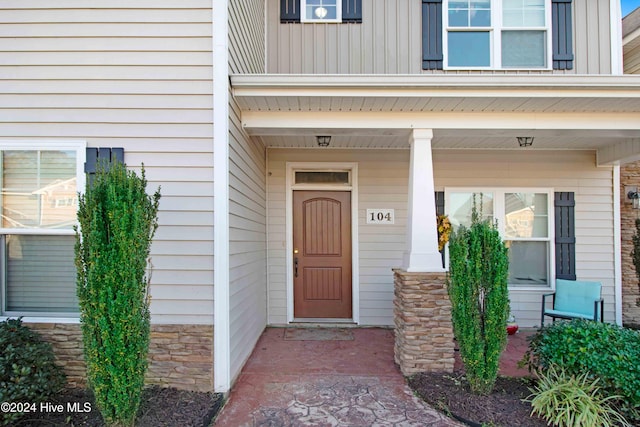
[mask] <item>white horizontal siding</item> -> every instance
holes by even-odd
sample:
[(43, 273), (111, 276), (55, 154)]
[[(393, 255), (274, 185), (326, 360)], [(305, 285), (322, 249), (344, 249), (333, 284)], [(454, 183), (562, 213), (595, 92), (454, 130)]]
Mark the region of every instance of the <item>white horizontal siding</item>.
[[(409, 150), (310, 150), (270, 149), (269, 154), (267, 191), (268, 197), (269, 310), (269, 324), (286, 324), (285, 243), (285, 165), (287, 161), (300, 162), (344, 161), (358, 162), (359, 180), (359, 238), (360, 321), (366, 325), (393, 325), (393, 277), (391, 269), (400, 266), (405, 245), (405, 230), (407, 214), (407, 191), (409, 160)], [(614, 321), (613, 279), (614, 270), (612, 169), (595, 167), (595, 153), (587, 151), (484, 151), (434, 150), (434, 174), (436, 189), (442, 191), (447, 187), (548, 187), (556, 191), (574, 191), (576, 198), (576, 243), (577, 273), (579, 279), (601, 281), (604, 286), (606, 320)], [(540, 304), (542, 291), (515, 290), (511, 291), (512, 310), (521, 326), (534, 326), (540, 323)], [(367, 208), (395, 208), (395, 224), (383, 226), (367, 225), (365, 215)]]
[[(230, 92), (229, 117), (229, 247), (230, 346), (231, 378), (235, 378), (248, 358), (267, 322), (266, 233), (266, 190), (265, 151), (262, 143), (249, 137), (242, 128), (239, 108)], [(231, 72), (264, 73), (264, 0), (230, 1), (229, 8), (229, 67)]]
[(92, 1), (89, 9), (87, 2), (76, 0), (45, 1), (37, 0), (27, 2), (11, 0), (0, 3), (0, 137), (22, 139), (84, 139), (90, 147), (124, 147), (126, 164), (137, 171), (144, 162), (149, 192), (161, 186), (159, 225), (152, 247), (151, 310), (153, 323), (213, 323), (213, 213), (211, 0), (174, 0)]

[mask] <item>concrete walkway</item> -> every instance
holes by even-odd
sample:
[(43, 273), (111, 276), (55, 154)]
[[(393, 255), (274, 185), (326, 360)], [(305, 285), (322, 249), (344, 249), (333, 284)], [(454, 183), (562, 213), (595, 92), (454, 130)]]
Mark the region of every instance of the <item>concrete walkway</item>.
[(286, 328), (267, 328), (259, 340), (230, 394), (228, 401), (216, 421), (215, 426), (271, 426), (275, 427), (298, 426), (422, 426), (462, 426), (457, 422), (444, 416), (413, 395), (393, 359), (394, 334), (392, 329), (372, 328), (349, 328), (343, 338), (354, 338), (340, 341), (340, 336), (330, 340), (311, 341), (303, 340), (285, 340)]

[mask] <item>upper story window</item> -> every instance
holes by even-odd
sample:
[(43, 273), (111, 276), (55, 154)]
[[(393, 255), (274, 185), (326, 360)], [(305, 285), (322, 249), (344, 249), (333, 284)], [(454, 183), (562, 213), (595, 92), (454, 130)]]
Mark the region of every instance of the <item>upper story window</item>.
[(551, 35), (551, 9), (549, 0), (445, 0), (443, 18), (444, 36), (444, 68), (453, 69), (550, 69)]
[(341, 22), (341, 0), (301, 0), (301, 11), (302, 13), (301, 22)]
[(362, 0), (280, 0), (280, 23), (362, 23)]

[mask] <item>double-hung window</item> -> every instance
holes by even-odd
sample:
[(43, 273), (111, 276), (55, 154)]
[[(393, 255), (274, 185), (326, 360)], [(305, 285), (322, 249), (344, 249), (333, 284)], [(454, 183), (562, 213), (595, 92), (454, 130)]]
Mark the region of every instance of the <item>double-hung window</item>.
[(549, 53), (551, 40), (550, 33), (550, 0), (445, 0), (444, 26), (445, 36), (445, 67), (451, 69), (546, 69), (550, 67)]
[(76, 271), (74, 263), (75, 226), (79, 190), (84, 188), (84, 176), (85, 144), (73, 142), (39, 143), (0, 141), (0, 177), (2, 191), (0, 195), (1, 218), (0, 225), (0, 257), (2, 300), (2, 314), (9, 315), (67, 315), (78, 311), (76, 292)]
[(546, 189), (526, 189), (455, 189), (447, 190), (447, 209), (450, 220), (455, 230), (461, 225), (468, 227), (471, 223), (472, 210), (474, 205), (483, 218), (496, 223), (499, 231), (509, 250), (509, 275), (508, 282), (511, 287), (549, 287), (553, 273), (551, 269), (554, 249), (552, 244), (553, 216), (549, 214), (553, 211), (553, 191)]

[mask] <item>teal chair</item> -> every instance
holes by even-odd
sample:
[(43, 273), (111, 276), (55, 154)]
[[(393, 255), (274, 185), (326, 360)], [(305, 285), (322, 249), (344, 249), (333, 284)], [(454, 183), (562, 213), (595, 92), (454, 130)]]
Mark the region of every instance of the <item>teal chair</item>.
[[(556, 318), (567, 319), (575, 319), (577, 318), (598, 321), (603, 321), (603, 299), (601, 295), (602, 286), (600, 282), (576, 281), (560, 279), (556, 279), (556, 287), (555, 292), (542, 295), (542, 304), (541, 327), (545, 326), (544, 325), (545, 316), (553, 317), (554, 322)], [(547, 308), (547, 297), (552, 296), (552, 309)]]

